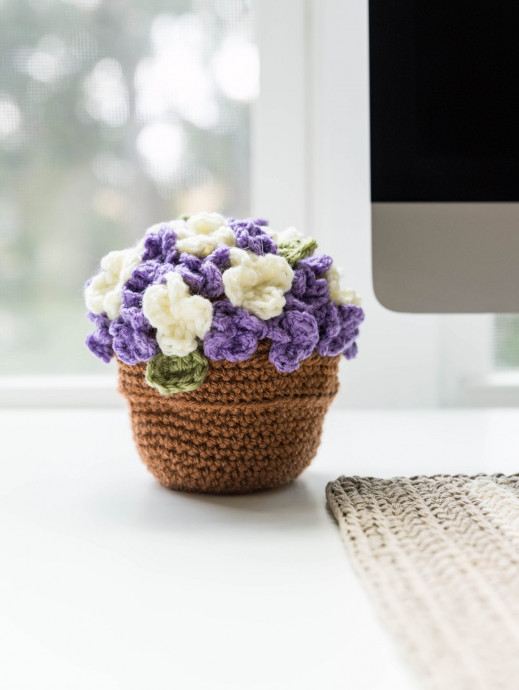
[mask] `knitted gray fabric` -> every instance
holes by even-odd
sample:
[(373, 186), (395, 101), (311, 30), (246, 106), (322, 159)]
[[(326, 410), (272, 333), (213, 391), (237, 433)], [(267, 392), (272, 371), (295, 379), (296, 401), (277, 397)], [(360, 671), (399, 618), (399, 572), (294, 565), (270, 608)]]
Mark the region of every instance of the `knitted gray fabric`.
[(428, 687), (443, 690), (519, 690), (519, 476), (483, 475), (472, 477), (462, 475), (385, 479), (341, 477), (327, 486), (328, 503), (339, 525), (342, 536), (358, 573), (375, 600), (381, 615), (400, 642), (408, 658)]

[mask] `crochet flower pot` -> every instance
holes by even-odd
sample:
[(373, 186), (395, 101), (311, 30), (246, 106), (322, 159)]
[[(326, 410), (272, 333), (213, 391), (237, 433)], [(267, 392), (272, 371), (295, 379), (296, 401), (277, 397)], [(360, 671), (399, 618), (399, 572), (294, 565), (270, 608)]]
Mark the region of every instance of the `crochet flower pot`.
[(316, 254), (316, 242), (291, 229), (276, 234), (263, 220), (229, 220), (217, 214), (200, 214), (151, 227), (135, 248), (110, 253), (101, 261), (101, 271), (86, 284), (85, 298), (95, 330), (87, 339), (87, 346), (104, 361), (117, 357), (121, 393), (127, 398), (135, 441), (142, 460), (162, 485), (172, 489), (210, 493), (243, 493), (281, 486), (295, 479), (311, 461), (318, 447), (324, 416), (338, 389), (337, 369), (341, 354), (350, 359), (356, 355), (358, 328), (364, 316), (355, 292), (340, 287), (339, 273), (329, 256)]

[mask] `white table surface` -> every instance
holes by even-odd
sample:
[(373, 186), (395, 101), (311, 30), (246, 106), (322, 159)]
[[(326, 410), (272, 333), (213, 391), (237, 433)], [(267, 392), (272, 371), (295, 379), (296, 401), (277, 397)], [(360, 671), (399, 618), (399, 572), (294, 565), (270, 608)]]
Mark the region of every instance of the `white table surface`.
[(210, 497), (174, 493), (161, 488), (141, 465), (133, 445), (125, 410), (0, 411), (0, 690), (260, 690), (340, 690), (406, 690), (415, 686), (350, 566), (336, 525), (325, 509), (325, 483), (341, 474), (392, 476), (396, 474), (519, 471), (519, 413), (515, 411), (449, 411), (415, 412), (332, 411), (328, 417), (321, 449), (311, 468), (294, 484), (282, 490), (245, 497)]

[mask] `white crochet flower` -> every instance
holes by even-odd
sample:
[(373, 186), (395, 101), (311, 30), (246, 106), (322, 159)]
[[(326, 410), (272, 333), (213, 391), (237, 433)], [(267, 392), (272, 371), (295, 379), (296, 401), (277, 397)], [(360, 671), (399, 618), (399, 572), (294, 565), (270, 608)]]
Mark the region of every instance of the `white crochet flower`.
[(291, 226), (279, 232), (278, 232), (268, 227), (263, 228), (266, 233), (278, 244), (289, 241), (295, 239), (303, 239), (306, 237), (298, 230), (293, 226)]
[(226, 295), (234, 306), (241, 307), (262, 319), (268, 319), (280, 314), (285, 306), (285, 300), (284, 293), (290, 289), (294, 274), (286, 259), (280, 256), (271, 254), (261, 256), (236, 248), (230, 248), (231, 267), (224, 272), (222, 276)]
[(131, 276), (135, 267), (141, 263), (141, 259), (144, 248), (144, 240), (142, 240), (134, 247), (108, 253), (101, 261), (101, 272), (93, 278), (85, 290), (84, 296), (87, 308), (95, 314), (106, 313), (109, 319), (113, 320), (118, 316), (121, 305), (121, 296), (123, 285)]
[(346, 288), (341, 285), (342, 270), (333, 263), (330, 268), (325, 274), (325, 277), (328, 283), (331, 299), (337, 304), (349, 304), (357, 306), (360, 306), (361, 302), (360, 296), (351, 288)]
[(176, 221), (172, 224), (177, 235), (177, 247), (180, 252), (185, 252), (199, 256), (207, 256), (221, 243), (232, 247), (235, 243), (235, 236), (231, 228), (227, 226), (225, 218), (221, 215), (217, 213), (210, 213), (202, 212), (191, 217), (186, 221)]
[(157, 329), (157, 341), (161, 350), (165, 355), (186, 356), (196, 349), (198, 345), (197, 338), (203, 339), (211, 327), (213, 307), (210, 301), (198, 295), (190, 295), (188, 288), (179, 274), (175, 272), (169, 272), (166, 278), (166, 282), (162, 284), (149, 286), (144, 292), (142, 306), (144, 315), (153, 327)]

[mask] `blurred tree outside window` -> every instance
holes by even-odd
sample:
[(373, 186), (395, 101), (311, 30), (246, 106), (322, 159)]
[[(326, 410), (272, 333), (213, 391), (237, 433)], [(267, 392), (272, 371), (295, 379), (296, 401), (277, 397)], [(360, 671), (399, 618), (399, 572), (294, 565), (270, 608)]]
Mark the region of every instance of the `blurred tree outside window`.
[(494, 362), (495, 368), (499, 370), (514, 369), (519, 368), (519, 316), (511, 314), (504, 314), (495, 316), (494, 327)]
[(249, 214), (249, 133), (250, 103), (257, 97), (259, 80), (258, 54), (253, 38), (253, 10), (248, 0), (0, 0), (0, 373), (103, 372), (103, 366), (82, 345), (90, 326), (86, 319), (81, 290), (86, 279), (94, 273), (101, 257), (108, 251), (132, 245), (151, 224), (187, 213), (213, 209), (234, 216)]

